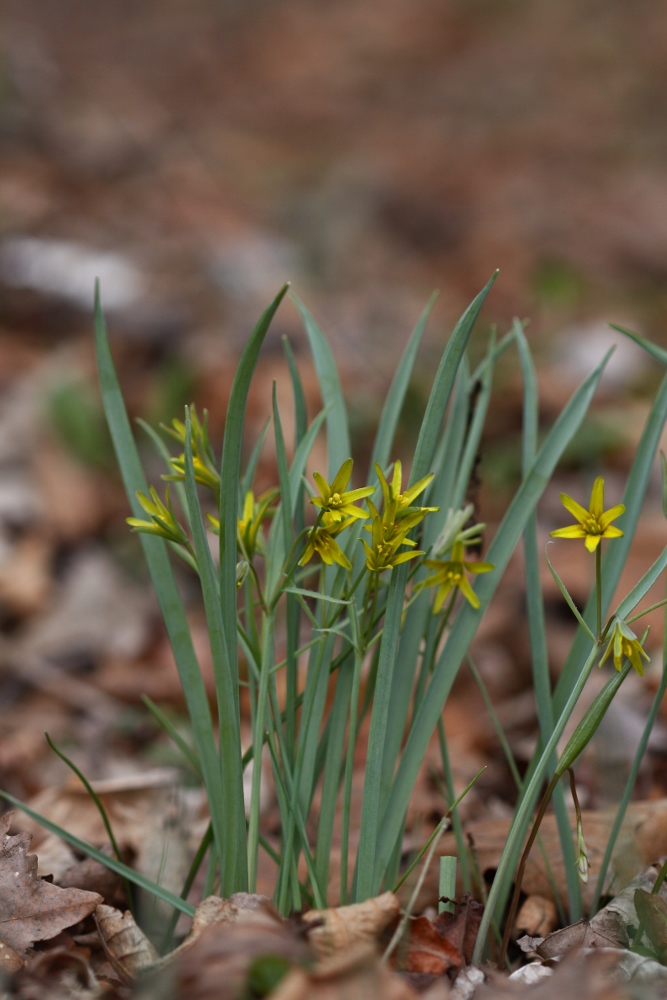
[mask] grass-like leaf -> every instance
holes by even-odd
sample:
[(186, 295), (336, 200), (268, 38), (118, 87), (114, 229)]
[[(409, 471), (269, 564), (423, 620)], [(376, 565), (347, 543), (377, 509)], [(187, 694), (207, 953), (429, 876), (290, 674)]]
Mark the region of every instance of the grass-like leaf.
[[(224, 763), (221, 769), (224, 799), (223, 809), (224, 825), (223, 841), (217, 844), (221, 869), (221, 893), (226, 897), (237, 891), (246, 891), (247, 879), (246, 837), (239, 715), (236, 710), (235, 691), (235, 679), (231, 671), (229, 653), (223, 626), (218, 582), (197, 493), (193, 459), (191, 418), (189, 408), (185, 410), (185, 486), (189, 512), (203, 595), (213, 666), (218, 711), (220, 754)], [(231, 636), (236, 644), (236, 628)]]
[[(141, 534), (140, 539), (170, 641), (185, 698), (209, 802), (217, 851), (223, 843), (226, 830), (222, 779), (207, 694), (194, 650), (187, 622), (164, 543), (158, 537)], [(97, 284), (95, 300), (95, 342), (103, 405), (128, 498), (134, 515), (142, 518), (143, 511), (136, 497), (137, 490), (147, 493), (148, 489), (132, 433), (112, 358)]]
[(486, 556), (495, 569), (479, 578), (476, 591), (480, 604), (479, 612), (466, 604), (459, 612), (447, 642), (435, 667), (433, 678), (414, 720), (397, 772), (389, 802), (380, 823), (379, 845), (376, 860), (375, 883), (380, 884), (398, 834), (401, 822), (432, 732), (479, 622), (479, 616), (487, 607), (526, 525), (562, 453), (583, 419), (601, 375), (607, 356), (577, 390), (552, 427), (507, 511)]
[(453, 388), (458, 368), (473, 328), (488, 293), (497, 275), (497, 271), (466, 310), (457, 324), (447, 344), (437, 371), (420, 430), (410, 477), (410, 486), (430, 472), (447, 405)]
[(439, 294), (433, 293), (422, 313), (409, 340), (393, 379), (383, 407), (375, 439), (367, 478), (369, 483), (374, 476), (374, 465), (377, 462), (383, 470), (389, 463), (395, 434), (417, 355), (430, 314)]
[(314, 362), (323, 404), (327, 411), (328, 481), (331, 481), (341, 466), (351, 456), (351, 450), (347, 412), (336, 364), (330, 347), (322, 331), (310, 313), (297, 296), (292, 293), (292, 298), (301, 314)]

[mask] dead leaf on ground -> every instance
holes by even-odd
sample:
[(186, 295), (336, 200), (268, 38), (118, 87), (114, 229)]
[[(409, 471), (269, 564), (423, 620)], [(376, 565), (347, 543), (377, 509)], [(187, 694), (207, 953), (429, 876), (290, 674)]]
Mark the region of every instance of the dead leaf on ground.
[(400, 906), (398, 898), (394, 893), (388, 892), (375, 898), (356, 904), (322, 910), (311, 910), (302, 915), (303, 922), (308, 926), (308, 939), (319, 958), (323, 959), (359, 943), (376, 941), (382, 933), (399, 916)]
[(182, 947), (157, 966), (166, 984), (170, 984), (175, 996), (186, 997), (190, 1000), (236, 1000), (246, 986), (251, 975), (270, 978), (272, 983), (286, 973), (291, 966), (311, 964), (313, 960), (313, 953), (303, 938), (289, 922), (283, 920), (265, 907), (238, 914), (233, 921), (216, 921), (203, 928), (189, 947)]
[[(370, 944), (358, 944), (346, 952), (336, 953), (311, 970), (296, 968), (289, 972), (271, 996), (272, 1000), (352, 1000), (358, 998), (375, 998), (383, 1000), (418, 1000), (419, 995), (399, 976), (392, 973), (379, 962), (376, 949)], [(430, 994), (434, 1000), (446, 1000), (450, 993), (444, 981), (437, 993)]]
[(37, 876), (37, 856), (26, 854), (32, 837), (26, 833), (11, 836), (7, 833), (13, 814), (7, 813), (0, 821), (0, 941), (23, 959), (34, 942), (53, 938), (62, 930), (72, 926), (89, 915), (102, 900), (98, 894), (74, 889), (63, 889), (42, 880)]
[(137, 925), (130, 910), (123, 913), (113, 907), (105, 905), (97, 905), (95, 912), (95, 918), (107, 958), (123, 983), (131, 983), (139, 972), (154, 965), (158, 959), (158, 953), (150, 941)]
[(558, 925), (558, 914), (556, 906), (552, 900), (535, 894), (527, 897), (518, 912), (515, 923), (515, 930), (531, 937), (545, 937), (553, 931)]
[(651, 893), (642, 888), (636, 888), (634, 895), (634, 903), (637, 914), (651, 943), (660, 961), (664, 962), (667, 957), (667, 903), (660, 895)]

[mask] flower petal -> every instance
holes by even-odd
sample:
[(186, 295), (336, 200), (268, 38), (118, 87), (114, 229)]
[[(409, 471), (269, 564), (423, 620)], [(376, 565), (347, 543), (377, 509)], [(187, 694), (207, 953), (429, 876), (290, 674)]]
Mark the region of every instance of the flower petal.
[(491, 571), (495, 568), (494, 564), (486, 562), (467, 562), (464, 564), (467, 571), (474, 574), (486, 573)]
[(574, 539), (586, 538), (586, 532), (582, 526), (578, 525), (572, 525), (549, 532), (551, 537), (556, 537)]
[(342, 465), (337, 473), (331, 486), (331, 493), (343, 493), (350, 479), (353, 466), (353, 458), (348, 458)]
[(582, 524), (590, 518), (590, 512), (583, 507), (571, 497), (565, 493), (561, 493), (560, 496), (561, 501), (567, 510)]
[(590, 552), (594, 552), (600, 544), (602, 535), (586, 534), (585, 539), (585, 545), (586, 549)]
[(622, 537), (624, 533), (622, 530), (613, 525), (606, 528), (601, 537), (608, 538), (615, 538)]
[(480, 605), (479, 599), (472, 589), (466, 578), (462, 577), (458, 585), (461, 592), (471, 605), (473, 608), (478, 609)]
[(589, 511), (598, 520), (602, 517), (604, 508), (604, 477), (597, 477), (592, 488)]
[(609, 524), (625, 512), (625, 505), (621, 504), (617, 504), (602, 514), (599, 520), (600, 525), (604, 531), (609, 525)]
[(328, 484), (318, 472), (313, 473), (313, 478), (317, 485), (323, 500), (327, 502), (332, 492), (334, 492), (333, 489), (330, 489)]

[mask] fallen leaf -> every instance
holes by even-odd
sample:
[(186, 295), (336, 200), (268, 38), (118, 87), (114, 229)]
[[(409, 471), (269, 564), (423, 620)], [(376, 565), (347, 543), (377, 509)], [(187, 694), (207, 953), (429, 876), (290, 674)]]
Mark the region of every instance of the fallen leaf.
[[(353, 946), (348, 952), (338, 952), (320, 963), (312, 970), (296, 968), (289, 973), (271, 995), (271, 1000), (355, 1000), (359, 998), (374, 998), (384, 1000), (418, 1000), (418, 994), (399, 976), (390, 972), (379, 960), (376, 949), (370, 944)], [(433, 1000), (445, 1000), (450, 995), (444, 985), (442, 990), (433, 995)]]
[(262, 907), (239, 916), (233, 922), (217, 921), (203, 928), (189, 947), (180, 949), (157, 965), (157, 969), (164, 978), (165, 993), (194, 1000), (235, 1000), (243, 994), (251, 974), (256, 974), (261, 961), (268, 957), (281, 960), (280, 971), (284, 975), (292, 966), (313, 963), (313, 953), (303, 938), (295, 930), (293, 926)]
[(515, 931), (526, 934), (531, 937), (545, 937), (553, 931), (558, 925), (558, 913), (554, 902), (546, 897), (534, 894), (528, 897), (520, 908), (515, 921)]
[(634, 895), (634, 903), (637, 914), (652, 945), (660, 961), (664, 962), (667, 957), (667, 903), (660, 895), (649, 892), (642, 888), (636, 888)]
[(397, 965), (403, 972), (443, 976), (451, 970), (456, 973), (463, 965), (463, 957), (461, 951), (453, 944), (445, 939), (434, 922), (425, 916), (421, 916), (409, 920), (407, 941), (397, 951)]
[(77, 923), (93, 912), (102, 899), (98, 894), (74, 889), (62, 889), (37, 877), (37, 856), (26, 854), (32, 837), (25, 832), (11, 837), (7, 832), (11, 824), (12, 814), (8, 813), (0, 819), (0, 941), (23, 958), (33, 942), (54, 938), (60, 931)]
[(464, 893), (461, 898), (455, 905), (455, 913), (444, 912), (438, 915), (434, 923), (441, 936), (456, 947), (467, 965), (472, 964), (472, 956), (478, 933), (484, 908), (482, 904), (474, 900), (469, 893)]
[(131, 983), (139, 972), (154, 965), (158, 959), (158, 953), (150, 941), (137, 925), (130, 910), (123, 912), (108, 905), (97, 905), (95, 912), (95, 918), (107, 958), (123, 983)]
[(319, 959), (326, 958), (355, 944), (376, 941), (382, 933), (399, 915), (400, 905), (398, 898), (391, 891), (357, 904), (335, 908), (307, 911), (301, 919), (308, 927), (308, 939)]

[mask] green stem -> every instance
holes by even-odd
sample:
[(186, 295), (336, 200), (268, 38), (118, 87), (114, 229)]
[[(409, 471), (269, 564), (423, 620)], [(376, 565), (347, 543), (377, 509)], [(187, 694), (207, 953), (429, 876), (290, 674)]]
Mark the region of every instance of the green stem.
[(595, 550), (596, 564), (596, 636), (598, 643), (601, 641), (602, 625), (602, 585), (601, 562), (601, 542)]
[(560, 776), (555, 774), (547, 788), (522, 855), (516, 877), (513, 895), (506, 919), (505, 931), (498, 958), (497, 966), (500, 971), (503, 967), (520, 897), (524, 872), (529, 855), (538, 833), (540, 825)]

